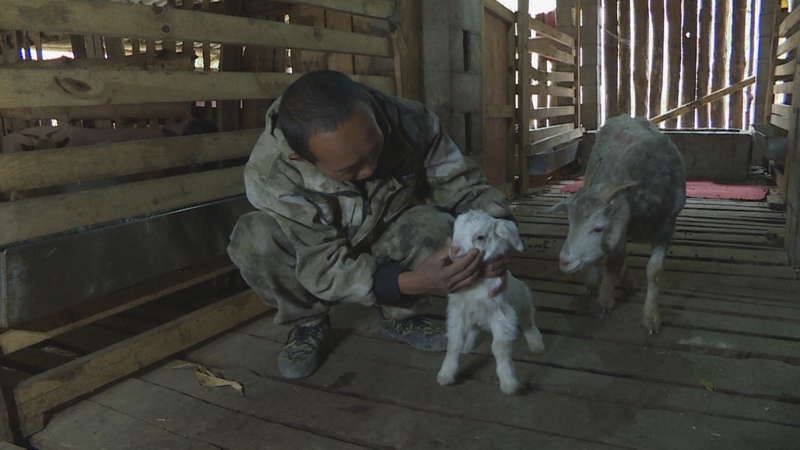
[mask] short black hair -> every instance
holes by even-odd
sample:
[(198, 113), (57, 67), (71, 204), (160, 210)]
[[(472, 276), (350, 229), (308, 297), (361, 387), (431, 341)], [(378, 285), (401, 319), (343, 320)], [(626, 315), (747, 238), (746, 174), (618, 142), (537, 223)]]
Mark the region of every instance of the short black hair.
[(319, 133), (331, 132), (338, 128), (341, 123), (351, 116), (358, 104), (369, 105), (366, 93), (358, 84), (342, 73), (329, 70), (320, 70), (304, 74), (289, 86), (283, 94), (279, 108), (277, 126), (282, 131), (291, 149), (308, 162), (314, 163), (318, 160), (311, 152), (308, 145), (309, 138)]

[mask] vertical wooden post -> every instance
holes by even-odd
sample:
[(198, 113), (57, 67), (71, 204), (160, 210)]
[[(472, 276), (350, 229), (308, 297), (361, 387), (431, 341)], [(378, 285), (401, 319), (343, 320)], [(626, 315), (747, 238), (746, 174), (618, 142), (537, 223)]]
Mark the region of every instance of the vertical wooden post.
[(653, 48), (652, 63), (650, 73), (650, 87), (649, 102), (650, 118), (659, 115), (662, 111), (663, 79), (664, 57), (664, 24), (665, 15), (664, 0), (650, 0), (650, 12), (652, 20), (653, 37), (652, 35)]
[[(732, 31), (731, 62), (729, 85), (736, 83), (744, 78), (745, 62), (745, 26), (748, 0), (732, 0)], [(743, 91), (738, 91), (731, 94), (730, 107), (730, 125), (735, 128), (742, 128), (743, 120)]]
[[(667, 84), (667, 109), (670, 110), (676, 108), (679, 102), (679, 90), (681, 62), (681, 2), (678, 0), (666, 1), (667, 20), (668, 28), (667, 53), (669, 57)], [(666, 121), (667, 128), (673, 128), (677, 127), (677, 118)]]
[(786, 248), (790, 261), (794, 265), (800, 265), (800, 81), (800, 63), (795, 68), (793, 80), (795, 80), (791, 103), (793, 119), (788, 135), (788, 144), (785, 165), (787, 212), (786, 239)]
[[(681, 104), (685, 104), (695, 100), (696, 96), (697, 64), (697, 15), (698, 9), (697, 0), (684, 0), (683, 11), (683, 18), (682, 49), (683, 59), (681, 76), (682, 84), (682, 99)], [(695, 125), (695, 110), (680, 116), (680, 128), (693, 128)]]
[(602, 115), (601, 104), (603, 96), (602, 92), (607, 88), (601, 74), (602, 62), (601, 42), (602, 31), (599, 27), (601, 7), (600, 0), (581, 0), (581, 6), (583, 13), (583, 23), (579, 26), (580, 43), (582, 50), (581, 64), (576, 64), (580, 76), (576, 83), (576, 89), (581, 89), (583, 93), (582, 98), (582, 104), (576, 100), (576, 102), (580, 108), (580, 122), (576, 122), (576, 126), (582, 125), (587, 129), (598, 129), (602, 121)]
[(517, 21), (517, 43), (518, 63), (518, 110), (518, 145), (517, 149), (519, 173), (519, 194), (525, 194), (529, 188), (528, 159), (528, 150), (530, 142), (529, 129), (530, 131), (532, 104), (531, 100), (532, 96), (531, 84), (532, 56), (528, 43), (531, 31), (530, 22), (529, 4), (528, 0), (518, 0)]
[(603, 34), (603, 39), (605, 52), (604, 57), (605, 74), (604, 85), (606, 111), (605, 116), (606, 119), (617, 115), (618, 109), (618, 87), (619, 47), (620, 43), (619, 34), (617, 12), (617, 0), (604, 0), (604, 21), (605, 31)]
[[(230, 131), (239, 130), (241, 126), (240, 119), (241, 115), (240, 106), (240, 100), (224, 100), (218, 102), (219, 108), (218, 112), (219, 116), (219, 127), (221, 131)], [(221, 48), (220, 65), (220, 71), (224, 71), (229, 72), (233, 71), (237, 72), (242, 70), (243, 52), (243, 45), (223, 44)], [(243, 0), (226, 0), (224, 3), (226, 15), (239, 16), (244, 15)]]
[(631, 110), (631, 31), (630, 22), (631, 0), (619, 0), (619, 75), (618, 108), (618, 114), (629, 114)]
[(422, 87), (421, 55), (422, 47), (422, 31), (421, 0), (398, 0), (391, 25), (395, 56), (395, 73), (397, 84), (397, 94), (405, 98), (424, 102), (424, 93)]
[[(352, 32), (353, 30), (352, 15), (335, 11), (325, 10), (325, 25), (327, 29), (331, 29)], [(354, 74), (354, 60), (352, 54), (347, 54), (328, 52), (327, 59), (327, 63), (328, 69), (337, 71), (348, 74)]]
[[(701, 98), (709, 94), (710, 58), (710, 46), (712, 7), (712, 0), (700, 0), (699, 19), (697, 75), (696, 96)], [(705, 128), (709, 127), (709, 105), (704, 105), (698, 108), (697, 123), (697, 128)]]
[(761, 12), (758, 23), (759, 43), (757, 57), (758, 64), (757, 79), (755, 85), (755, 122), (760, 123), (769, 123), (768, 119), (771, 112), (771, 105), (773, 101), (772, 90), (773, 78), (775, 63), (775, 53), (777, 44), (776, 27), (777, 17), (780, 10), (779, 1), (761, 1)]
[(635, 96), (635, 116), (647, 116), (647, 98), (649, 59), (648, 55), (649, 45), (649, 22), (648, 0), (633, 0), (633, 13), (635, 29), (635, 37), (633, 53), (634, 60), (633, 61), (634, 70), (633, 77)]
[[(728, 57), (727, 44), (728, 30), (727, 26), (728, 6), (728, 0), (715, 0), (714, 25), (715, 34), (714, 43), (714, 64), (712, 70), (712, 91), (724, 88), (727, 80), (728, 66)], [(711, 127), (723, 128), (726, 127), (725, 118), (725, 98), (711, 103)]]

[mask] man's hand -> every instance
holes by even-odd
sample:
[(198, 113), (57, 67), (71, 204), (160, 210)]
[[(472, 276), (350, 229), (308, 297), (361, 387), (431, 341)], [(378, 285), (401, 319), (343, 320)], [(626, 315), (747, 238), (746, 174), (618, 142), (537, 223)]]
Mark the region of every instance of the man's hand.
[(472, 250), (458, 260), (451, 263), (448, 256), (452, 239), (448, 237), (445, 246), (425, 259), (415, 270), (401, 273), (398, 279), (400, 291), (406, 295), (416, 295), (428, 293), (446, 294), (458, 291), (471, 285), (481, 274), (482, 253), (475, 249)]

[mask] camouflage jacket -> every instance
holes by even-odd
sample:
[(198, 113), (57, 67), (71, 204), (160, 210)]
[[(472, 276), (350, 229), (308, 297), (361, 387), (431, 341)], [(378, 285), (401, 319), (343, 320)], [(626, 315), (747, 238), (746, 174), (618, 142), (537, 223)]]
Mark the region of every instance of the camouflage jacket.
[(468, 209), (480, 208), (497, 217), (513, 218), (502, 193), (486, 183), (479, 166), (464, 157), (452, 140), (442, 131), (437, 117), (422, 104), (390, 96), (364, 85), (379, 125), (384, 135), (384, 147), (376, 167), (376, 174), (360, 188), (351, 182), (339, 182), (322, 175), (310, 163), (290, 160), (288, 156), (292, 151), (276, 124), (280, 98), (267, 111), (267, 127), (256, 144), (244, 171), (247, 196), (252, 205), (274, 217), (285, 234), (294, 245), (297, 253), (296, 276), (307, 290), (322, 300), (373, 304), (376, 300), (372, 279), (379, 265), (367, 250), (388, 223), (411, 206), (424, 203), (439, 206), (455, 215)]

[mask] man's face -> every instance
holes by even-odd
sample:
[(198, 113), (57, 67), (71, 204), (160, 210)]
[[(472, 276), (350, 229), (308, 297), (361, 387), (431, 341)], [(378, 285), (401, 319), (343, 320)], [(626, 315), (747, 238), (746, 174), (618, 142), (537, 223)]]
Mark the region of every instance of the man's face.
[(375, 172), (378, 159), (383, 147), (384, 139), (383, 134), (376, 122), (374, 115), (366, 106), (357, 105), (352, 115), (348, 118), (335, 130), (331, 132), (317, 134), (309, 138), (309, 150), (318, 160), (313, 164), (323, 174), (337, 181), (354, 181), (367, 179)]

